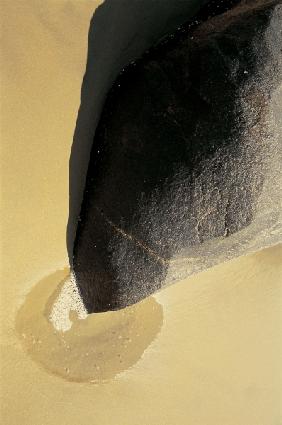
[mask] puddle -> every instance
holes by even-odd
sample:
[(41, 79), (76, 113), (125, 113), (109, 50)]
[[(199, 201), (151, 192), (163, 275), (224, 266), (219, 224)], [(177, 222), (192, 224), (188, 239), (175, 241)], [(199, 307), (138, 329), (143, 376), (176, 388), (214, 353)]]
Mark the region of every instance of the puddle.
[(141, 357), (146, 349), (152, 342), (160, 331), (163, 320), (163, 313), (162, 306), (152, 297), (145, 299), (139, 303), (119, 311), (86, 315), (80, 309), (70, 312), (68, 317), (63, 317), (64, 324), (62, 328), (66, 331), (59, 330), (56, 312), (63, 293), (68, 295), (70, 301), (72, 285), (68, 269), (57, 271), (38, 282), (27, 296), (17, 315), (16, 328), (25, 349), (35, 362), (41, 365), (48, 371), (67, 380), (79, 382), (101, 382), (112, 378), (134, 365)]

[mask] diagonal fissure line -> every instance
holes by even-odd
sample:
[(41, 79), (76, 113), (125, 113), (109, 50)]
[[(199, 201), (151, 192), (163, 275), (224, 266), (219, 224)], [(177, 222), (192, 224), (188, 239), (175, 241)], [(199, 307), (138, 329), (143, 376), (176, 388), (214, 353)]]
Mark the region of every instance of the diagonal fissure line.
[(107, 223), (119, 234), (123, 237), (133, 242), (134, 243), (150, 255), (156, 261), (162, 264), (162, 265), (166, 265), (190, 261), (193, 259), (189, 258), (184, 258), (186, 257), (180, 258), (170, 259), (164, 258), (157, 253), (144, 242), (145, 241), (140, 240), (131, 234), (126, 232), (121, 228), (117, 226), (114, 222), (107, 217), (104, 212), (103, 212), (97, 208), (96, 209), (102, 216), (106, 222)]
[(126, 232), (109, 219), (102, 211), (97, 208), (96, 208), (103, 217), (106, 222), (118, 233), (125, 238), (131, 241), (141, 248), (157, 261), (164, 265), (165, 265), (169, 264), (169, 260), (164, 258), (159, 255), (151, 248), (145, 244), (145, 243), (134, 236), (133, 235)]

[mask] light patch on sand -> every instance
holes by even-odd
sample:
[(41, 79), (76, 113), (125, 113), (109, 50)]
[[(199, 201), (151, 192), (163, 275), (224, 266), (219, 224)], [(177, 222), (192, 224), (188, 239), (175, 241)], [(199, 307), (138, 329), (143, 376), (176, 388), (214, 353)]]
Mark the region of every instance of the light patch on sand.
[(73, 274), (71, 274), (70, 278), (67, 279), (64, 284), (61, 291), (52, 308), (49, 318), (50, 321), (53, 325), (56, 330), (65, 332), (71, 329), (73, 323), (70, 317), (70, 312), (73, 311), (77, 313), (78, 319), (85, 319), (87, 316), (87, 311), (80, 296), (76, 283), (75, 278)]

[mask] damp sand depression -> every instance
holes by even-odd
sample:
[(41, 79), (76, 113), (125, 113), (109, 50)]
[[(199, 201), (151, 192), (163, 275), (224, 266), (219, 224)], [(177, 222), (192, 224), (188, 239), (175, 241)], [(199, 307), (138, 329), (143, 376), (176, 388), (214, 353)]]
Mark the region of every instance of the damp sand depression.
[(87, 315), (77, 290), (74, 279), (65, 269), (54, 273), (38, 283), (28, 295), (17, 316), (16, 327), (24, 348), (34, 361), (43, 366), (45, 370), (70, 381), (98, 383), (107, 380), (128, 369), (140, 359), (144, 352), (160, 331), (163, 318), (162, 307), (151, 297), (135, 305), (120, 311)]

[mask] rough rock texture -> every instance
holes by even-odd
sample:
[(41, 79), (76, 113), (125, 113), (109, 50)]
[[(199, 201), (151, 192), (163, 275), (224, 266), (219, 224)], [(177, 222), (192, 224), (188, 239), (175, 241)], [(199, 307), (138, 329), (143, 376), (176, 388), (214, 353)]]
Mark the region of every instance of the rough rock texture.
[(281, 241), (280, 204), (281, 177), (282, 57), (282, 7), (279, 0), (243, 0), (228, 11), (201, 22), (201, 16), (208, 16), (205, 10), (193, 24), (186, 25), (151, 49), (138, 61), (128, 66), (119, 77), (107, 98), (93, 144), (84, 196), (74, 249), (73, 267), (79, 289), (88, 312), (118, 309), (138, 301), (166, 285), (225, 260)]

